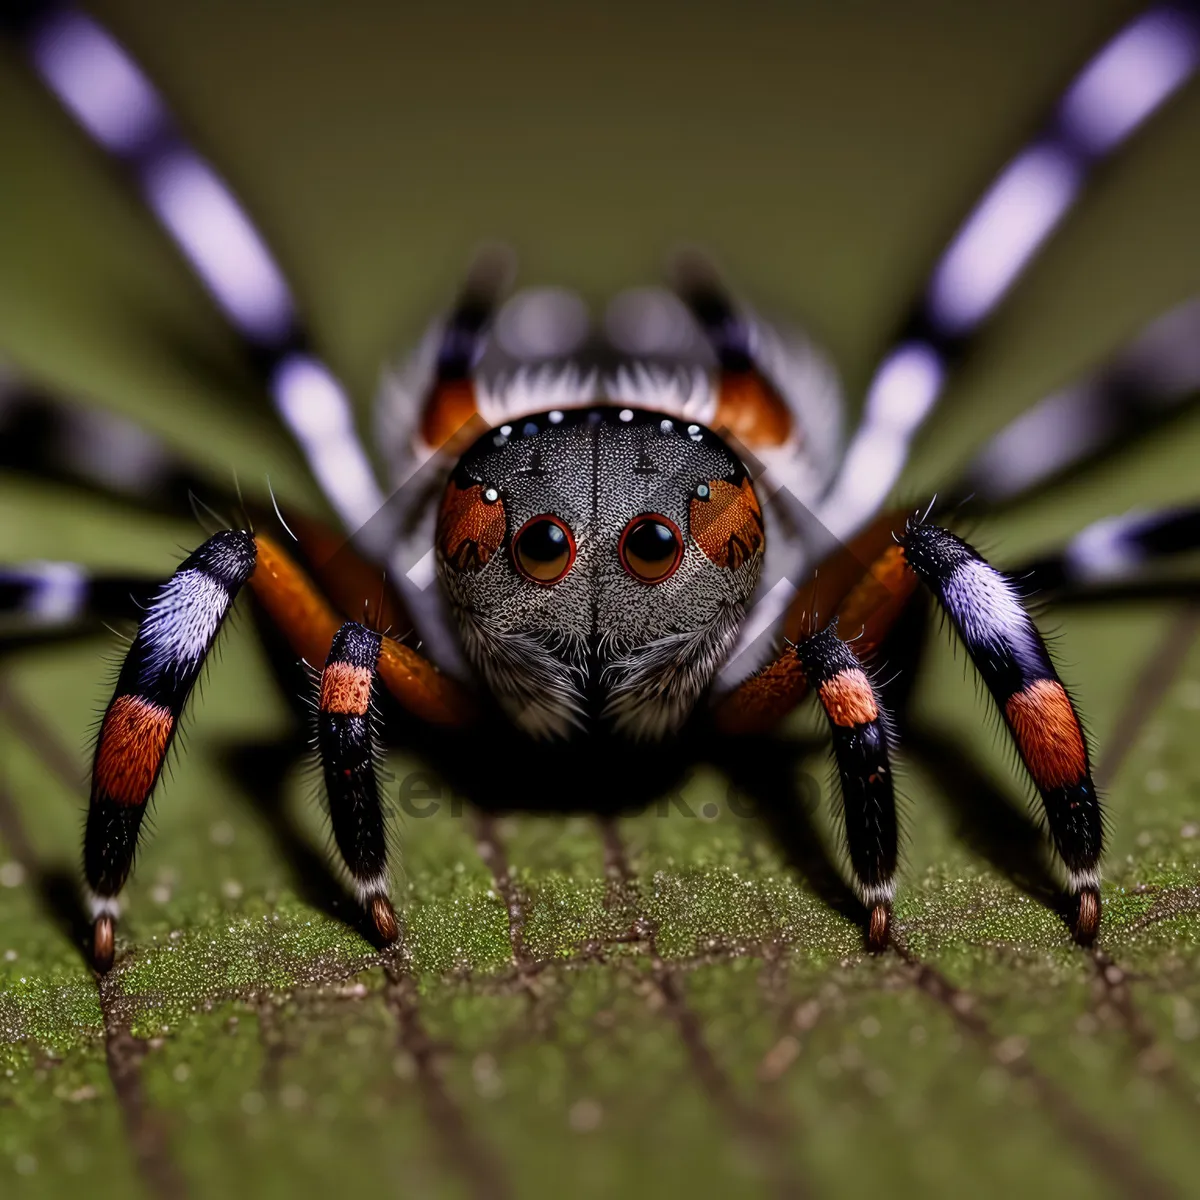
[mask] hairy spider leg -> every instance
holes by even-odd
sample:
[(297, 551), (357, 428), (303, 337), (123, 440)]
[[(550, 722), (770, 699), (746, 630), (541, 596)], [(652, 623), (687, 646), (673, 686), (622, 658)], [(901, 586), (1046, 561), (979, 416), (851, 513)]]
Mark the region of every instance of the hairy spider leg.
[[(345, 389), (317, 354), (289, 286), (265, 239), (220, 173), (188, 143), (165, 98), (129, 52), (98, 20), (70, 5), (32, 0), (0, 9), (0, 27), (18, 38), (35, 74), (100, 149), (108, 154), (192, 269), (241, 341), (245, 357), (262, 381), (275, 412), (303, 454), (318, 485), (348, 531), (362, 530), (385, 502), (357, 433), (352, 408)], [(79, 90), (78, 79), (91, 70), (114, 71), (130, 85), (119, 92)], [(113, 118), (125, 134), (113, 136)], [(93, 107), (101, 95), (102, 115)]]
[(1100, 914), (1099, 863), (1103, 848), (1103, 825), (1100, 803), (1092, 777), (1086, 737), (1074, 705), (1057, 674), (1044, 641), (1022, 603), (1016, 587), (962, 539), (938, 526), (913, 522), (903, 538), (904, 560), (930, 589), (949, 616), (1007, 725), (1019, 754), (1042, 799), (1054, 844), (1068, 871), (1068, 887), (1079, 903), (1076, 932), (1081, 941), (1091, 941), (1097, 932)]
[[(94, 919), (93, 958), (100, 971), (112, 966), (118, 895), (132, 867), (142, 820), (190, 693), (237, 594), (246, 582), (298, 656), (312, 663), (326, 662), (342, 622), (301, 570), (270, 538), (236, 530), (218, 532), (187, 558), (152, 598), (121, 668), (115, 691), (102, 721), (93, 761), (92, 784), (84, 847), (85, 875), (91, 895)], [(459, 724), (469, 719), (471, 705), (459, 688), (409, 647), (379, 636), (378, 675), (397, 700), (414, 715), (436, 724)]]
[(321, 676), (316, 736), (335, 841), (353, 881), (357, 899), (370, 916), (382, 941), (391, 943), (398, 935), (397, 919), (389, 898), (387, 829), (375, 769), (377, 751), (374, 726), (379, 717), (374, 692), (382, 640), (380, 634), (354, 622), (347, 622), (336, 632)]
[[(1070, 891), (1077, 901), (1076, 938), (1085, 944), (1095, 938), (1100, 916), (1099, 863), (1103, 847), (1102, 813), (1092, 778), (1086, 739), (1075, 707), (1057, 674), (1043, 640), (1024, 607), (1016, 587), (963, 540), (936, 525), (910, 521), (898, 541), (886, 546), (857, 582), (848, 582), (862, 553), (890, 541), (889, 526), (898, 524), (894, 514), (879, 519), (819, 576), (824, 600), (835, 603), (837, 616), (859, 661), (867, 660), (905, 611), (919, 582), (924, 583), (949, 616), (980, 675), (1000, 709), (1020, 757), (1042, 799), (1054, 845), (1067, 869)], [(714, 713), (718, 727), (731, 734), (768, 731), (804, 698), (810, 683), (798, 650), (790, 647), (722, 700)], [(809, 636), (817, 584), (800, 593), (787, 618), (790, 636)]]
[(471, 264), (455, 304), (443, 319), (437, 346), (434, 376), (424, 403), (421, 424), (421, 437), (428, 449), (455, 457), (465, 450), (484, 428), (479, 412), (474, 373), (501, 296), (507, 287), (513, 271), (512, 259), (508, 252), (497, 247), (480, 253)]
[[(901, 475), (913, 440), (938, 404), (953, 369), (1017, 283), (1084, 198), (1101, 165), (1114, 156), (1187, 83), (1197, 69), (1196, 57), (1173, 52), (1200, 37), (1200, 16), (1195, 5), (1158, 4), (1138, 13), (1078, 69), (1029, 141), (1002, 167), (934, 262), (867, 387), (861, 420), (846, 451), (841, 468), (817, 515), (840, 540), (849, 537), (876, 513)], [(1148, 46), (1155, 46), (1153, 65), (1144, 67), (1144, 102), (1117, 116), (1119, 105), (1102, 121), (1096, 121), (1094, 85), (1098, 74), (1138, 69)], [(1033, 179), (1055, 179), (1036, 206), (1029, 203)]]
[(1156, 318), (1102, 365), (1026, 408), (980, 447), (956, 484), (942, 492), (946, 508), (965, 506), (992, 509), (1027, 501), (1063, 480), (1161, 429), (1164, 424), (1192, 411), (1200, 388), (1200, 361), (1194, 348), (1200, 344), (1200, 297), (1195, 297)]
[(188, 557), (152, 600), (120, 671), (115, 692), (104, 714), (93, 760), (91, 794), (84, 841), (84, 865), (94, 916), (93, 957), (98, 970), (106, 971), (113, 961), (117, 897), (131, 869), (143, 816), (175, 734), (187, 699), (235, 597), (254, 571), (256, 556), (252, 537), (242, 532), (223, 532), (212, 537)]
[(674, 284), (676, 292), (693, 315), (718, 362), (717, 405), (711, 427), (726, 432), (743, 446), (760, 448), (784, 445), (793, 434), (793, 414), (773, 383), (761, 370), (754, 351), (754, 331), (751, 319), (734, 303), (711, 264), (701, 255), (693, 252), (678, 256), (674, 264)]
[(874, 951), (882, 951), (888, 943), (898, 848), (898, 833), (887, 720), (875, 689), (855, 652), (838, 635), (836, 618), (828, 627), (795, 645), (794, 654), (808, 684), (814, 689), (827, 718), (840, 782), (845, 836), (857, 892), (869, 912), (868, 943)]

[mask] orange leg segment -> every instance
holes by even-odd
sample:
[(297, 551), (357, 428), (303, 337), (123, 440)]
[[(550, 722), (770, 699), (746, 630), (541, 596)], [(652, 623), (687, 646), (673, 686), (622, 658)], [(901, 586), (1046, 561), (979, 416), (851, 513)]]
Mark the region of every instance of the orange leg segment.
[[(904, 513), (888, 512), (820, 567), (810, 582), (795, 595), (784, 621), (784, 637), (793, 644), (815, 635), (834, 616), (857, 657), (865, 659), (874, 652), (900, 616), (917, 587), (918, 579), (908, 566), (893, 535), (904, 528)], [(756, 734), (770, 731), (804, 699), (809, 686), (799, 659), (790, 648), (720, 701), (714, 715), (719, 729), (730, 734)]]
[[(259, 534), (254, 537), (258, 558), (249, 582), (257, 600), (288, 641), (295, 653), (315, 667), (325, 664), (335, 634), (344, 622), (293, 559), (269, 537)], [(410, 647), (384, 637), (379, 659), (378, 676), (396, 699), (411, 714), (437, 725), (456, 726), (468, 724), (474, 715), (474, 705), (468, 693)]]

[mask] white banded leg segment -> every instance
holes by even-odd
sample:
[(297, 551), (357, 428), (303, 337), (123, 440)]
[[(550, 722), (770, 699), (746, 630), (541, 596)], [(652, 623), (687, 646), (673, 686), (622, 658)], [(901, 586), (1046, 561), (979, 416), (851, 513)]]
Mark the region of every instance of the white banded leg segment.
[(912, 523), (901, 542), (906, 562), (936, 596), (954, 625), (987, 688), (999, 706), (1019, 754), (1041, 796), (1056, 849), (1067, 868), (1072, 888), (1081, 900), (1076, 934), (1084, 941), (1093, 938), (1099, 918), (1098, 869), (1103, 847), (1102, 814), (1091, 772), (1087, 744), (1078, 715), (1055, 670), (1043, 640), (1010, 581), (981, 558), (966, 542), (937, 526)]
[(256, 550), (252, 536), (235, 530), (214, 535), (186, 560), (150, 602), (120, 671), (114, 695), (103, 718), (93, 761), (91, 792), (84, 847), (85, 874), (96, 911), (94, 954), (97, 966), (105, 970), (112, 960), (115, 901), (131, 869), (143, 818), (187, 700), (235, 596), (255, 568)]
[(1200, 19), (1192, 6), (1166, 3), (1134, 16), (1077, 74), (1034, 137), (1001, 168), (934, 265), (926, 287), (901, 325), (903, 332), (882, 361), (869, 388), (865, 416), (853, 438), (838, 479), (821, 510), (821, 519), (842, 540), (856, 532), (881, 506), (901, 474), (912, 441), (939, 400), (950, 369), (1078, 203), (1099, 164), (1110, 155), (1194, 74), (1200, 62)]
[(1015, 574), (1034, 592), (1079, 591), (1136, 580), (1157, 562), (1200, 549), (1200, 504), (1149, 512), (1136, 511), (1101, 519), (1086, 527), (1068, 541), (1058, 553), (1042, 556), (1023, 565)]

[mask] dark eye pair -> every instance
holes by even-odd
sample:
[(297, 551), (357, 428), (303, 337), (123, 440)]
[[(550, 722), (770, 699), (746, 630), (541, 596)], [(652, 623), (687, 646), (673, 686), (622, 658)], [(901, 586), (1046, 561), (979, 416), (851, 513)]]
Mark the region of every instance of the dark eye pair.
[[(618, 556), (626, 572), (642, 583), (653, 584), (665, 581), (678, 567), (683, 555), (682, 537), (677, 526), (662, 514), (650, 513), (634, 517), (624, 529), (618, 543)], [(544, 514), (528, 520), (513, 538), (513, 558), (518, 570), (529, 580), (547, 586), (557, 583), (570, 571), (576, 556), (575, 540), (568, 526), (554, 515)]]

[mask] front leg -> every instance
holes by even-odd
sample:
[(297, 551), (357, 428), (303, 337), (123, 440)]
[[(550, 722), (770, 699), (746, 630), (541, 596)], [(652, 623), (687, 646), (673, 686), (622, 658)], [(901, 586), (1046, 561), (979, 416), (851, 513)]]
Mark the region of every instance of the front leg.
[[(326, 663), (342, 622), (297, 565), (270, 538), (239, 531), (218, 532), (188, 557), (150, 601), (120, 672), (114, 694), (103, 719), (95, 752), (84, 851), (85, 874), (94, 916), (93, 961), (101, 972), (112, 966), (119, 894), (131, 870), (143, 818), (186, 704), (223, 623), (240, 589), (247, 583), (297, 655), (312, 663)], [(470, 721), (473, 707), (462, 689), (411, 648), (381, 636), (378, 654), (378, 675), (400, 703), (413, 714), (434, 724), (455, 725)], [(383, 935), (387, 924), (385, 914), (375, 921)]]
[(911, 523), (902, 541), (904, 559), (912, 571), (929, 587), (948, 615), (1003, 716), (1020, 757), (1042, 799), (1054, 844), (1068, 871), (1069, 890), (1077, 900), (1076, 938), (1087, 944), (1095, 938), (1100, 920), (1099, 863), (1103, 848), (1103, 817), (1091, 772), (1087, 743), (1078, 714), (1052, 663), (1044, 641), (1022, 604), (1015, 586), (961, 539), (936, 525)]
[(796, 706), (812, 688), (826, 715), (840, 783), (844, 834), (856, 891), (869, 914), (867, 934), (869, 948), (880, 952), (888, 942), (898, 854), (898, 832), (887, 720), (873, 685), (851, 646), (837, 635), (837, 617), (824, 629), (791, 645), (772, 663), (725, 698), (715, 715), (718, 727), (728, 733), (755, 732)]
[[(1053, 843), (1067, 870), (1069, 888), (1076, 901), (1075, 937), (1085, 945), (1095, 939), (1100, 920), (1099, 865), (1103, 847), (1103, 823), (1082, 726), (1072, 701), (1057, 674), (1043, 640), (1012, 583), (959, 537), (935, 525), (912, 522), (893, 540), (894, 515), (886, 515), (841, 555), (852, 566), (867, 560), (873, 564), (852, 587), (836, 558), (822, 578), (833, 586), (818, 606), (813, 587), (800, 591), (785, 621), (788, 631), (805, 631), (813, 608), (833, 603), (842, 628), (855, 635), (855, 655), (868, 659), (903, 612), (918, 585), (924, 582), (949, 616), (1006, 723), (1023, 764), (1042, 798)], [(762, 733), (772, 728), (802, 700), (811, 682), (797, 654), (790, 648), (722, 699), (714, 714), (718, 727), (728, 733)]]
[(387, 830), (375, 770), (377, 751), (375, 732), (378, 716), (374, 693), (383, 637), (355, 622), (346, 622), (336, 633), (321, 677), (316, 729), (316, 737), (335, 842), (353, 881), (358, 900), (369, 915), (381, 940), (390, 944), (398, 935), (397, 919), (389, 898)]
[(94, 755), (90, 800), (84, 842), (84, 869), (94, 917), (93, 958), (98, 970), (105, 971), (112, 965), (119, 894), (130, 872), (145, 811), (176, 733), (183, 709), (235, 597), (256, 568), (255, 540), (247, 533), (231, 531), (217, 534), (186, 559), (150, 602), (120, 671), (115, 692), (104, 714)]
[(836, 634), (837, 619), (829, 627), (794, 646), (795, 658), (807, 681), (815, 690), (828, 722), (841, 788), (844, 831), (850, 864), (859, 896), (869, 913), (868, 944), (873, 951), (882, 951), (888, 943), (898, 852), (898, 832), (887, 720), (872, 683), (851, 647)]

